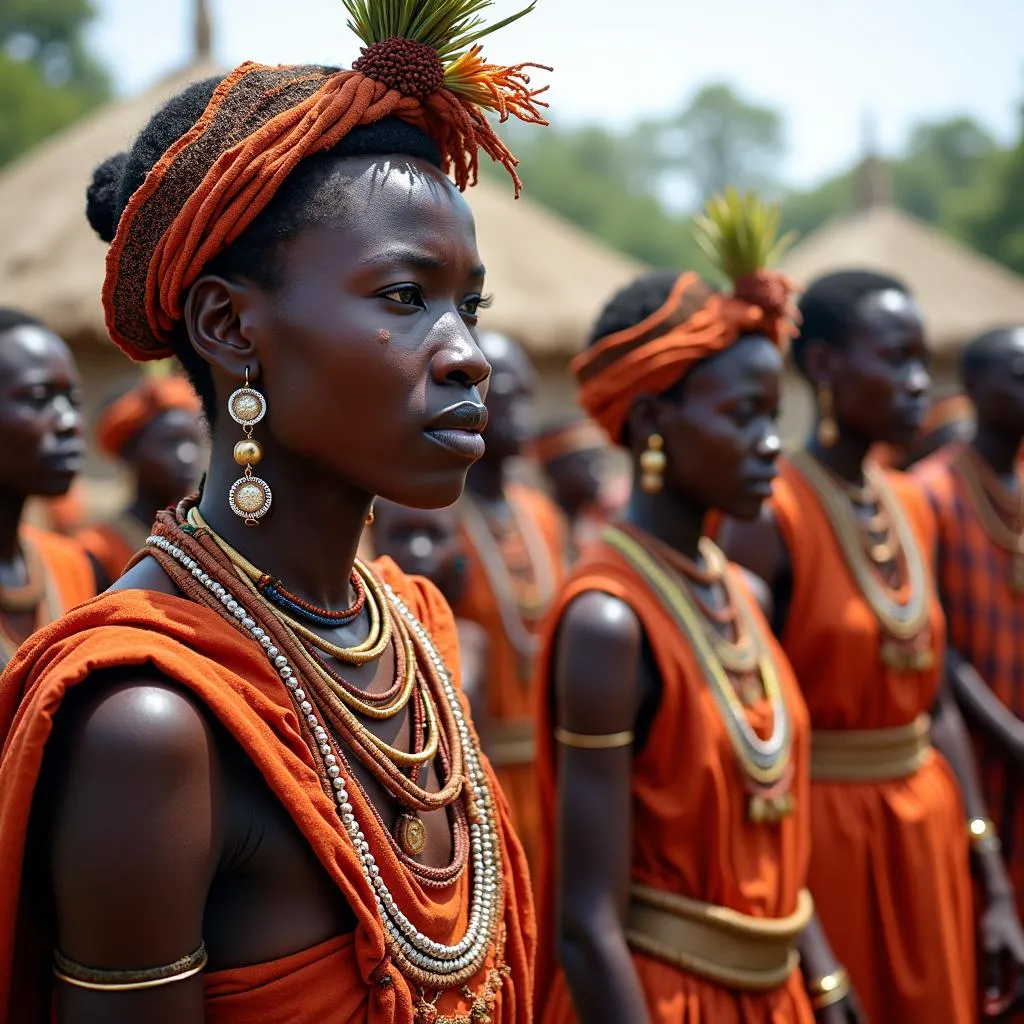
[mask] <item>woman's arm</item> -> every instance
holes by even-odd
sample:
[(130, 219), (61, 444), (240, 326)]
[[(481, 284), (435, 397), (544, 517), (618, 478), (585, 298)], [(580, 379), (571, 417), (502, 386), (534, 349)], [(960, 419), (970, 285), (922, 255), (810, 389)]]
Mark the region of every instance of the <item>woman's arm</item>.
[(1003, 704), (971, 664), (954, 651), (947, 651), (947, 661), (949, 681), (958, 704), (967, 718), (997, 744), (1018, 768), (1024, 767), (1024, 723)]
[[(987, 906), (981, 920), (981, 942), (984, 955), (983, 976), (987, 997), (994, 1001), (1016, 999), (1020, 981), (1024, 979), (1024, 935), (1017, 912), (1014, 892), (1002, 858), (997, 838), (976, 844), (974, 851), (975, 865), (984, 890)], [(959, 783), (968, 820), (988, 822), (988, 814), (977, 773), (973, 750), (952, 690), (950, 664), (947, 660), (943, 681), (933, 714), (932, 740), (937, 750), (946, 758)]]
[[(632, 743), (601, 749), (585, 749), (570, 744), (558, 743), (559, 775), (556, 838), (556, 944), (580, 1024), (647, 1024), (649, 1015), (624, 932), (629, 900), (632, 836), (631, 805)], [(582, 595), (569, 606), (561, 625), (556, 658), (556, 726), (574, 735), (606, 737), (633, 731), (640, 702), (641, 629), (635, 614), (618, 599), (596, 592)]]
[[(150, 679), (123, 681), (104, 689), (76, 714), (66, 747), (52, 752), (61, 762), (53, 766), (55, 800), (52, 809), (51, 875), (56, 906), (58, 947), (63, 956), (87, 969), (130, 972), (174, 963), (200, 948), (206, 897), (221, 851), (222, 798), (218, 771), (219, 757), (211, 731), (200, 709), (176, 687)], [(205, 1020), (202, 973), (158, 987), (131, 991), (94, 991), (57, 981), (57, 1021), (61, 1024), (105, 1024), (113, 1020), (151, 1024), (201, 1024)]]

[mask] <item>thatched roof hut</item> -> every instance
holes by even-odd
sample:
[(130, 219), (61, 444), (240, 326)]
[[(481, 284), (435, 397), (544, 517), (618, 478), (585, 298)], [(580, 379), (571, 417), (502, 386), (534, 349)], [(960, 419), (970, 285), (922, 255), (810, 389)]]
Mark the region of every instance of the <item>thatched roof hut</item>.
[(782, 268), (802, 286), (824, 273), (851, 268), (874, 270), (901, 278), (911, 287), (924, 315), (930, 340), (939, 359), (948, 362), (971, 337), (995, 325), (1024, 323), (1024, 278), (945, 234), (899, 210), (887, 201), (885, 181), (872, 185), (872, 172), (878, 165), (870, 156), (862, 166), (859, 184), (860, 209), (851, 215), (832, 220), (797, 244), (784, 259)]

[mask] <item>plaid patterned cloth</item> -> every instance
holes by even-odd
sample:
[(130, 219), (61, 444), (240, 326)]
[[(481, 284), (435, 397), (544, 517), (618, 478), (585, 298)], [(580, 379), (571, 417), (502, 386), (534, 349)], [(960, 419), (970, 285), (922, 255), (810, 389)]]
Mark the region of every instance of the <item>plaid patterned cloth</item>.
[[(964, 477), (964, 462), (973, 456), (962, 443), (941, 450), (916, 466), (912, 472), (928, 497), (937, 519), (938, 585), (948, 620), (949, 645), (974, 667), (1004, 705), (1020, 717), (1024, 717), (1024, 595), (1012, 586), (1012, 554), (992, 539), (977, 513), (972, 492)], [(1018, 903), (1024, 906), (1024, 783), (1004, 754), (975, 732), (975, 748), (990, 814), (1000, 830), (1005, 855), (1018, 895)]]

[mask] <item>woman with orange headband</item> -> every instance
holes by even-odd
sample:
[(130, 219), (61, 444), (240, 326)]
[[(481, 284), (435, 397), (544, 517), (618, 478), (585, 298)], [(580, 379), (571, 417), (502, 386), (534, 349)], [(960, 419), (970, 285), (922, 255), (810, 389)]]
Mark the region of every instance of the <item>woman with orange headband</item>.
[(534, 932), (527, 871), (461, 693), (455, 625), (439, 592), (385, 560), (366, 566), (355, 555), (376, 494), (405, 505), (441, 508), (454, 502), (483, 447), (485, 362), (474, 337), (485, 283), (471, 212), (458, 190), (475, 180), (480, 150), (513, 170), (514, 160), (491, 129), (486, 112), (543, 123), (525, 68), (487, 65), (480, 54), (484, 0), (345, 0), (364, 49), (351, 70), (252, 64), (191, 86), (156, 114), (126, 153), (101, 167), (89, 195), (89, 219), (110, 245), (103, 299), (111, 338), (135, 360), (179, 357), (204, 405), (213, 448), (201, 495), (158, 515), (145, 551), (112, 589), (56, 624), (23, 650), (0, 685), (0, 1019), (23, 1022), (145, 1021), (151, 1024), (433, 1024), (473, 1021), (529, 1024)]
[(822, 921), (872, 1024), (904, 1024), (919, 1021), (968, 1024), (978, 1018), (969, 851), (973, 848), (984, 896), (981, 933), (988, 1007), (995, 1016), (1015, 1000), (1024, 954), (1024, 939), (994, 830), (985, 810), (966, 732), (947, 682), (945, 622), (932, 579), (936, 526), (923, 494), (903, 475), (881, 470), (868, 454), (875, 443), (904, 444), (914, 437), (926, 413), (929, 359), (920, 312), (903, 283), (868, 271), (841, 271), (814, 281), (801, 298), (802, 334), (793, 351), (798, 366), (817, 391), (818, 424), (805, 449), (784, 462), (768, 511), (755, 523), (727, 523), (722, 537), (727, 550), (766, 581), (773, 593), (775, 627), (801, 684), (812, 723), (811, 789), (813, 836), (810, 884)]
[[(701, 532), (706, 512), (714, 507), (740, 517), (756, 517), (770, 491), (780, 444), (776, 427), (784, 344), (790, 330), (788, 281), (765, 269), (778, 217), (755, 200), (732, 196), (715, 204), (701, 234), (734, 284), (731, 294), (714, 291), (695, 274), (651, 274), (613, 298), (598, 321), (590, 348), (573, 362), (584, 408), (635, 460), (634, 492), (623, 520), (587, 549), (559, 596), (547, 637), (539, 705), (541, 800), (555, 840), (541, 881), (538, 998), (543, 1024), (622, 1022), (633, 1024), (811, 1024), (815, 1015), (798, 966), (798, 947), (814, 914), (805, 886), (809, 844), (806, 713), (791, 671), (741, 576)], [(825, 1014), (844, 1012), (845, 990), (814, 981), (812, 989)], [(827, 951), (817, 948), (807, 967), (826, 962)]]
[(181, 376), (151, 377), (109, 403), (97, 424), (96, 435), (99, 449), (110, 458), (122, 462), (131, 472), (136, 490), (132, 503), (113, 519), (92, 525), (77, 534), (78, 540), (101, 569), (108, 585), (118, 578), (136, 553), (144, 547), (155, 515), (158, 511), (174, 504), (196, 487), (201, 469), (203, 438), (200, 403), (192, 386)]

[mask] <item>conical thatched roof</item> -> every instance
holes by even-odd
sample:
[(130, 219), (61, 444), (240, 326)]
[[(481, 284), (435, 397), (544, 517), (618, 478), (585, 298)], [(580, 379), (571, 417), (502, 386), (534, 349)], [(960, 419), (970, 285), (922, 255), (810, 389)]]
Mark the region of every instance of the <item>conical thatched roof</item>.
[[(200, 62), (139, 96), (113, 103), (44, 143), (0, 173), (0, 305), (16, 305), (42, 318), (77, 345), (107, 342), (100, 301), (105, 247), (93, 234), (84, 217), (84, 192), (96, 164), (127, 145), (158, 105), (190, 82), (213, 73), (213, 66)], [(536, 356), (565, 355), (578, 350), (605, 298), (644, 269), (640, 265), (608, 248), (527, 198), (514, 200), (509, 181), (485, 178), (468, 196), (476, 216), (479, 247), (488, 271), (487, 290), (495, 295), (495, 307), (486, 314), (486, 326), (518, 336)]]
[(795, 246), (784, 259), (782, 269), (803, 286), (823, 273), (852, 268), (874, 270), (906, 280), (921, 306), (933, 346), (939, 354), (952, 354), (974, 335), (998, 324), (1024, 324), (1024, 278), (888, 204), (874, 204), (851, 216), (835, 219)]

